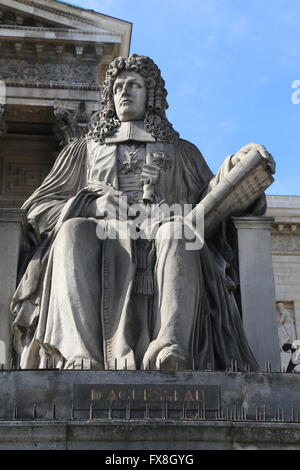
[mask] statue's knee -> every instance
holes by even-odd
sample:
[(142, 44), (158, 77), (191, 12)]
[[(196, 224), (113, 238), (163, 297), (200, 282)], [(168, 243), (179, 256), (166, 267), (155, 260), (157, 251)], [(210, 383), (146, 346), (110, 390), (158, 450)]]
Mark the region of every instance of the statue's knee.
[(68, 241), (72, 240), (72, 243), (75, 243), (77, 239), (83, 241), (91, 236), (96, 238), (96, 225), (94, 222), (87, 219), (77, 217), (77, 218), (70, 219), (63, 223), (63, 224), (59, 231), (58, 236), (60, 238)]

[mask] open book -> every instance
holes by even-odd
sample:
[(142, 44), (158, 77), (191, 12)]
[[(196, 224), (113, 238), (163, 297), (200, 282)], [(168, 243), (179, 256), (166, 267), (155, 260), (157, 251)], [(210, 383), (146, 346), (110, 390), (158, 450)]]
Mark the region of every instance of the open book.
[[(273, 183), (274, 179), (272, 176), (267, 159), (262, 156), (256, 149), (253, 149), (242, 158), (203, 199), (200, 204), (204, 206), (204, 228), (205, 238), (209, 237), (214, 231), (223, 219), (231, 215), (243, 212)], [(193, 210), (193, 220), (197, 215), (197, 205)]]

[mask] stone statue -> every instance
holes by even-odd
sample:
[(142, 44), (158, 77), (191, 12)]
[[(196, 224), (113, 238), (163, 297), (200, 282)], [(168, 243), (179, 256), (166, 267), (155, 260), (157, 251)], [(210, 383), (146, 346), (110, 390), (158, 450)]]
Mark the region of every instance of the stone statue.
[(284, 306), (283, 302), (278, 302), (277, 305), (278, 311), (279, 313), (277, 321), (280, 345), (281, 347), (287, 343), (293, 343), (297, 337), (293, 319), (291, 314)]
[[(88, 135), (72, 142), (61, 152), (51, 172), (42, 184), (23, 205), (28, 217), (29, 229), (20, 260), (20, 280), (12, 303), (14, 343), (22, 368), (41, 368), (54, 359), (57, 367), (67, 369), (78, 368), (111, 369), (115, 367), (133, 369), (173, 369), (206, 368), (209, 362), (213, 369), (224, 370), (234, 359), (242, 371), (246, 363), (254, 370), (257, 364), (245, 338), (241, 318), (234, 295), (232, 254), (222, 226), (199, 250), (186, 250), (184, 238), (174, 236), (182, 225), (178, 218), (172, 217), (157, 225), (155, 238), (100, 237), (98, 232), (108, 232), (117, 219), (120, 227), (132, 223), (128, 210), (135, 202), (148, 209), (159, 207), (161, 203), (195, 206), (255, 144), (250, 145), (226, 159), (215, 178), (200, 152), (193, 144), (181, 139), (166, 117), (167, 93), (160, 71), (151, 59), (133, 54), (128, 58), (117, 58), (110, 64), (103, 87), (99, 119)], [(258, 215), (265, 211), (265, 198), (263, 193), (247, 212)], [(270, 166), (274, 165), (272, 158), (262, 146), (256, 146)]]

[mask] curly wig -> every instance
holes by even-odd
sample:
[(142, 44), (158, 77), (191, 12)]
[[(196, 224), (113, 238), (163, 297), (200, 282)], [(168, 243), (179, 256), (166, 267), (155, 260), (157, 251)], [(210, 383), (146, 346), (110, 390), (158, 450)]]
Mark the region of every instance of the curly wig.
[(112, 135), (121, 124), (116, 114), (114, 103), (113, 90), (114, 83), (118, 75), (124, 71), (132, 71), (138, 73), (144, 78), (147, 89), (147, 97), (146, 112), (144, 120), (144, 129), (152, 135), (156, 140), (171, 143), (176, 142), (180, 135), (175, 131), (166, 116), (166, 111), (168, 104), (166, 99), (167, 93), (164, 80), (161, 76), (161, 72), (153, 60), (146, 56), (133, 54), (127, 58), (119, 57), (111, 62), (106, 73), (106, 78), (103, 85), (99, 117), (96, 121), (93, 128), (88, 135), (103, 144), (107, 136)]

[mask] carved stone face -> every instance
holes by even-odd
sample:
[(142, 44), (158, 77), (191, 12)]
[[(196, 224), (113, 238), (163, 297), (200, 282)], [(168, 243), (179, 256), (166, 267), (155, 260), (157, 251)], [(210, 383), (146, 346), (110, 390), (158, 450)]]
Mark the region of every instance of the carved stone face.
[(121, 122), (142, 120), (144, 118), (146, 110), (147, 94), (147, 89), (143, 77), (135, 72), (125, 71), (120, 73), (115, 82), (113, 88), (114, 103), (117, 116)]

